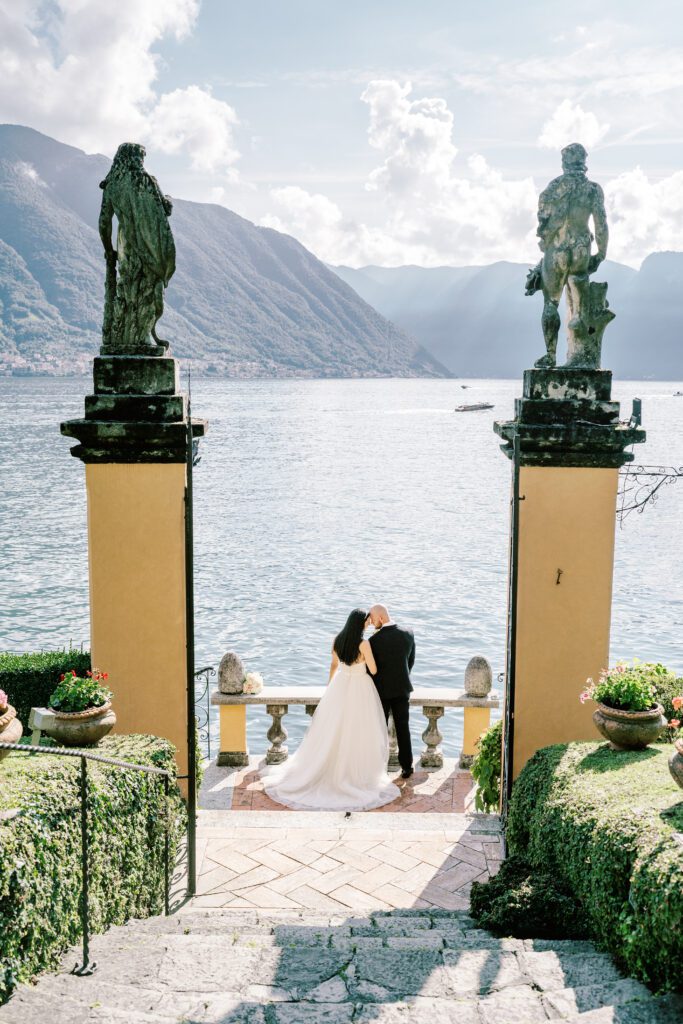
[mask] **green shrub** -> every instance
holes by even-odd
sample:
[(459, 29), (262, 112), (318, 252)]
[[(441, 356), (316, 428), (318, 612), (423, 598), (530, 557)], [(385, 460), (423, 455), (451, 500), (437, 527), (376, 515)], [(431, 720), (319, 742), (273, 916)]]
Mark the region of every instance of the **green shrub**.
[(560, 886), (554, 876), (534, 869), (522, 858), (510, 857), (502, 863), (498, 874), (486, 883), (473, 882), (470, 896), (472, 916), (484, 927), (499, 935), (513, 935), (520, 938), (543, 938), (578, 939), (587, 937), (587, 927), (584, 916), (572, 894)]
[(82, 676), (91, 668), (90, 653), (74, 649), (60, 651), (20, 654), (0, 653), (0, 689), (6, 691), (10, 702), (17, 709), (17, 714), (26, 732), (31, 707), (47, 707), (50, 697), (60, 680), (60, 675), (75, 671)]
[[(55, 967), (66, 948), (80, 938), (81, 840), (80, 832), (79, 763), (78, 758), (13, 753), (0, 764), (0, 810), (19, 809), (19, 815), (0, 821), (0, 1004), (20, 981), (26, 981), (43, 969)], [(163, 911), (164, 881), (164, 819), (163, 778), (90, 761), (88, 765), (88, 805), (90, 848), (90, 907), (92, 931), (100, 931), (133, 917), (146, 917)], [(104, 755), (175, 771), (174, 751), (170, 742), (151, 736), (108, 736), (97, 749)], [(171, 867), (184, 826), (184, 809), (176, 786), (172, 783), (169, 816), (171, 824)]]
[(524, 859), (537, 871), (553, 876), (564, 890), (572, 893), (579, 904), (591, 937), (611, 953), (621, 968), (658, 990), (680, 989), (683, 958), (683, 848), (674, 835), (683, 831), (683, 800), (668, 771), (667, 760), (671, 749), (664, 745), (651, 747), (643, 751), (614, 752), (605, 745), (577, 743), (541, 749), (530, 759), (514, 785), (509, 809), (507, 839), (509, 852)]
[(502, 720), (500, 720), (479, 737), (477, 744), (478, 752), (475, 756), (471, 768), (471, 774), (477, 785), (475, 796), (475, 805), (477, 810), (487, 812), (498, 811), (500, 800), (500, 790), (502, 747)]

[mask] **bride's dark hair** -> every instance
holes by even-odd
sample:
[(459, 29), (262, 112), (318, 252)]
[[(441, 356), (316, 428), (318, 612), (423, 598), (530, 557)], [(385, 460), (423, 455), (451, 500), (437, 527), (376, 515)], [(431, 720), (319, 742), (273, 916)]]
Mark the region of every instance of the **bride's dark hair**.
[(362, 609), (358, 608), (351, 612), (344, 627), (335, 638), (333, 648), (340, 661), (348, 665), (354, 664), (358, 659), (359, 652), (368, 613)]

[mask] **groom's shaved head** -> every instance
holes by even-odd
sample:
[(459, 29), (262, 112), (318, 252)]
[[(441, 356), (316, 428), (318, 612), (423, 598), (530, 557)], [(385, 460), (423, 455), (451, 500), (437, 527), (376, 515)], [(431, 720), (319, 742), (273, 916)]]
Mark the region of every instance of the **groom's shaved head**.
[(369, 611), (369, 617), (374, 627), (378, 628), (386, 623), (390, 622), (390, 616), (387, 608), (381, 604), (374, 604)]

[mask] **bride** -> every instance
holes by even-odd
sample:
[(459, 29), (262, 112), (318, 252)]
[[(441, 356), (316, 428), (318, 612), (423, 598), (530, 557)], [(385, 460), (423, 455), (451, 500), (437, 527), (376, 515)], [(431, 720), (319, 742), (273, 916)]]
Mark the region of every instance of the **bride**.
[(363, 631), (369, 620), (366, 611), (355, 609), (349, 616), (344, 627), (334, 640), (329, 683), (299, 748), (289, 760), (269, 773), (264, 789), (273, 800), (295, 809), (342, 811), (368, 810), (388, 803), (400, 796), (400, 790), (391, 782), (387, 773), (388, 743), (387, 727), (382, 707), (374, 682), (368, 672), (377, 672), (370, 643), (363, 639)]

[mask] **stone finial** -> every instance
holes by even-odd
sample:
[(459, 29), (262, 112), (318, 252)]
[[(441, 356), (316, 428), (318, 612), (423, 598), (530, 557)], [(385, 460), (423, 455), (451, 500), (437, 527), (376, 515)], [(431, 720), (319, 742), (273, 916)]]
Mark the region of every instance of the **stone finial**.
[(487, 659), (481, 656), (474, 656), (469, 662), (465, 671), (465, 690), (468, 696), (484, 698), (488, 695), (492, 687), (492, 669)]
[(222, 658), (219, 666), (218, 675), (218, 683), (219, 691), (226, 694), (237, 694), (243, 692), (245, 673), (244, 667), (242, 662), (238, 655), (233, 652), (228, 652)]

